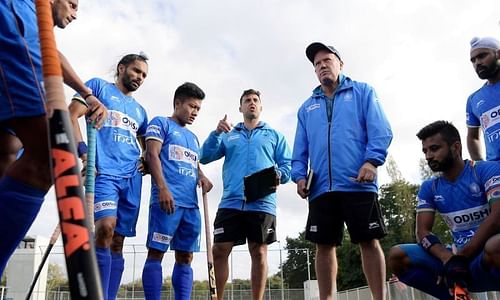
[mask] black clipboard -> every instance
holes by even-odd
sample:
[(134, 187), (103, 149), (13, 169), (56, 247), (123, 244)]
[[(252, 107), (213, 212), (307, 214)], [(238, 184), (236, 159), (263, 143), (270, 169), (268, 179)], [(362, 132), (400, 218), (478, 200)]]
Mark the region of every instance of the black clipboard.
[(248, 203), (253, 202), (264, 197), (268, 195), (276, 192), (277, 184), (277, 174), (276, 170), (274, 166), (266, 168), (250, 175), (244, 177), (244, 189), (245, 201)]

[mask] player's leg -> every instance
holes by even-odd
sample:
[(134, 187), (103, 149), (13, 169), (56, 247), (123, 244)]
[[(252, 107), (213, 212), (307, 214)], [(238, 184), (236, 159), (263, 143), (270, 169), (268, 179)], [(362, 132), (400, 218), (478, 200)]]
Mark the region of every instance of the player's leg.
[(177, 208), (178, 211), (184, 211), (178, 227), (171, 242), (171, 249), (175, 251), (175, 263), (172, 275), (172, 283), (176, 300), (185, 300), (190, 299), (191, 295), (193, 279), (193, 271), (191, 265), (193, 257), (193, 252), (199, 252), (199, 238), (201, 231), (201, 216), (198, 208)]
[(343, 236), (343, 232), (344, 224), (341, 212), (341, 208), (337, 201), (338, 193), (334, 192), (330, 193), (326, 193), (312, 200), (309, 204), (309, 212), (306, 227), (306, 239), (316, 244), (316, 274), (318, 281), (320, 299), (333, 299), (336, 289), (337, 264), (336, 253), (336, 246), (340, 246)]
[(360, 246), (363, 270), (373, 297), (376, 300), (381, 300), (385, 299), (385, 285), (386, 275), (385, 258), (378, 239), (383, 238), (387, 233), (379, 203), (377, 193), (371, 192), (343, 192), (338, 194), (341, 196), (342, 210), (352, 242)]
[(475, 292), (490, 291), (500, 291), (500, 234), (496, 234), (489, 239), (486, 243), (483, 252), (470, 262), (470, 270), (472, 281), (468, 287), (469, 291)]
[(111, 269), (112, 258), (110, 249), (116, 225), (120, 186), (120, 181), (124, 179), (101, 174), (101, 175), (96, 176), (95, 183), (94, 206), (95, 234), (96, 257), (101, 277), (101, 282), (104, 295), (107, 297), (109, 289), (109, 284)]
[(386, 275), (385, 258), (382, 249), (378, 240), (374, 239), (367, 242), (361, 242), (359, 243), (361, 254), (363, 270), (374, 299), (379, 300), (385, 299), (385, 281)]
[(388, 259), (389, 267), (399, 280), (405, 284), (420, 290), (433, 296), (439, 299), (452, 299), (452, 298), (447, 287), (442, 283), (438, 285), (438, 276), (442, 271), (443, 266), (440, 260), (430, 255), (418, 244), (402, 244), (391, 248)]
[(244, 220), (242, 217), (242, 212), (234, 209), (218, 209), (214, 222), (214, 242), (212, 250), (214, 261), (214, 268), (216, 280), (217, 298), (219, 300), (223, 300), (225, 286), (229, 276), (229, 264), (228, 259), (234, 245), (244, 244), (246, 241), (246, 236), (244, 230)]
[(180, 221), (182, 214), (182, 210), (178, 210), (177, 206), (173, 214), (168, 214), (161, 208), (157, 202), (152, 202), (156, 199), (151, 199), (152, 204), (150, 205), (149, 210), (148, 233), (146, 245), (148, 249), (148, 255), (143, 268), (142, 277), (142, 282), (146, 300), (159, 300), (160, 298), (163, 278), (162, 277), (162, 269), (161, 262), (165, 253), (169, 248)]
[(116, 224), (111, 245), (111, 260), (110, 275), (108, 291), (108, 300), (115, 299), (119, 289), (124, 268), (124, 260), (122, 250), (125, 237), (134, 237), (136, 234), (135, 230), (138, 218), (140, 208), (142, 181), (142, 176), (138, 171), (136, 174), (127, 180), (122, 179), (123, 185), (120, 191), (120, 198), (118, 202)]
[(248, 248), (250, 253), (252, 265), (251, 270), (252, 297), (254, 300), (263, 299), (264, 295), (268, 271), (268, 266), (267, 255), (268, 245), (276, 241), (276, 217), (270, 214), (259, 212), (245, 212), (245, 222), (247, 225), (246, 232), (248, 239)]
[(22, 148), (22, 142), (17, 138), (13, 132), (10, 132), (6, 129), (0, 128), (0, 145), (3, 145), (0, 148), (0, 178), (4, 176), (7, 169), (17, 158), (19, 152)]
[(25, 118), (10, 121), (8, 126), (14, 129), (25, 146), (25, 151), (23, 156), (18, 160), (11, 164), (4, 177), (0, 179), (0, 228), (9, 228), (9, 230), (4, 230), (0, 247), (0, 273), (2, 273), (9, 258), (30, 227), (38, 213), (43, 201), (44, 197), (51, 185), (51, 176), (50, 176), (47, 126), (45, 116)]

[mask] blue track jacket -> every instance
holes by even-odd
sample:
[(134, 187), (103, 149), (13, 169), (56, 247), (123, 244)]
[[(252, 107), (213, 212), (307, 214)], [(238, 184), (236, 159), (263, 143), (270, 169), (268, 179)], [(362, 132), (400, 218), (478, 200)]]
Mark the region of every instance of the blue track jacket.
[(298, 111), (298, 120), (293, 151), (292, 164), (292, 180), (296, 182), (307, 177), (309, 164), (314, 173), (309, 199), (311, 201), (325, 192), (336, 191), (358, 191), (377, 192), (378, 188), (377, 183), (357, 183), (352, 179), (357, 177), (360, 168), (364, 162), (369, 161), (379, 166), (385, 162), (387, 151), (392, 139), (392, 131), (373, 88), (366, 83), (356, 82), (341, 74), (339, 78), (340, 83), (334, 95), (332, 117), (329, 123), (327, 115), (327, 99), (319, 85), (313, 92), (312, 96), (304, 102)]
[(212, 132), (204, 143), (201, 150), (200, 163), (206, 164), (219, 159), (225, 156), (223, 167), (223, 181), (224, 189), (219, 208), (226, 208), (250, 211), (264, 212), (269, 214), (276, 215), (276, 192), (256, 201), (246, 204), (244, 200), (243, 181), (244, 177), (271, 166), (275, 166), (281, 175), (281, 183), (284, 184), (290, 180), (291, 162), (291, 151), (283, 135), (270, 127), (265, 122), (260, 122), (256, 128), (250, 131), (246, 129), (243, 123), (237, 124), (230, 132), (218, 134), (214, 131)]

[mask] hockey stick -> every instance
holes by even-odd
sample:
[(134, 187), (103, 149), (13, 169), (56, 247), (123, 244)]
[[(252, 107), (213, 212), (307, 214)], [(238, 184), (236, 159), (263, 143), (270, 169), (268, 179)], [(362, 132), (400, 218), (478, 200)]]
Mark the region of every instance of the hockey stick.
[(35, 0), (39, 32), (43, 75), (47, 101), (47, 106), (54, 110), (49, 112), (49, 142), (50, 148), (52, 177), (54, 182), (65, 255), (71, 298), (75, 300), (86, 299), (99, 300), (103, 299), (102, 291), (95, 253), (93, 240), (89, 232), (89, 224), (87, 219), (80, 173), (78, 166), (75, 145), (69, 115), (64, 96), (62, 72), (54, 37), (53, 28), (53, 22), (49, 0)]
[(58, 223), (51, 237), (48, 245), (44, 253), (41, 261), (30, 286), (29, 290), (25, 299), (29, 300), (31, 296), (38, 279), (47, 259), (50, 253), (60, 234), (60, 227)]
[(95, 165), (96, 155), (96, 130), (93, 123), (87, 122), (87, 139), (88, 147), (86, 168), (85, 183), (85, 199), (86, 201), (88, 214), (87, 218), (90, 225), (91, 231), (94, 232), (94, 202), (95, 180), (96, 169)]
[(208, 205), (207, 193), (203, 192), (202, 194), (203, 200), (204, 216), (204, 220), (206, 240), (207, 255), (208, 277), (209, 295), (209, 299), (217, 299), (215, 275), (213, 260), (211, 235), (209, 215), (208, 210), (209, 210)]

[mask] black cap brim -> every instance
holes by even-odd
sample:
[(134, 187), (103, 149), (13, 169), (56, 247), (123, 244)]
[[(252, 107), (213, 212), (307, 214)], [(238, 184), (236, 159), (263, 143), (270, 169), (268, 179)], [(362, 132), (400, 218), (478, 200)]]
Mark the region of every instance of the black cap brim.
[(314, 64), (314, 59), (317, 53), (322, 50), (335, 54), (341, 61), (340, 55), (336, 49), (332, 46), (328, 46), (322, 43), (318, 42), (314, 42), (309, 45), (306, 49), (306, 55), (309, 60)]

